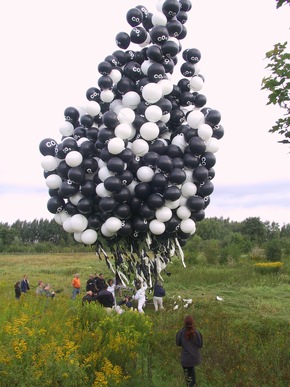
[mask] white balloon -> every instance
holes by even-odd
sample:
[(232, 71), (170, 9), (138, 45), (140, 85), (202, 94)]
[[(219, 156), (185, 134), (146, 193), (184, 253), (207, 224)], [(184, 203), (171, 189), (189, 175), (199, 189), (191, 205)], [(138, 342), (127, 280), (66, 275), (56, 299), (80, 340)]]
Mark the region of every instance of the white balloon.
[(104, 183), (99, 183), (96, 187), (96, 194), (100, 197), (109, 197), (113, 195), (113, 193), (109, 191), (105, 188)]
[(115, 217), (109, 217), (105, 222), (106, 228), (109, 232), (113, 232), (114, 233), (118, 231), (122, 226), (122, 222), (119, 218)]
[(122, 124), (117, 125), (114, 131), (116, 137), (119, 137), (123, 139), (128, 139), (132, 136), (133, 132), (133, 128), (134, 129), (131, 125), (131, 124), (126, 123), (122, 123)]
[(188, 198), (182, 195), (181, 195), (179, 199), (180, 199), (180, 204), (179, 202), (180, 207), (185, 206), (186, 206)]
[(172, 81), (167, 79), (163, 79), (157, 82), (159, 83), (157, 83), (162, 89), (162, 93), (163, 95), (167, 95), (171, 93), (173, 89), (174, 85)]
[(204, 84), (204, 83), (203, 79), (199, 76), (198, 75), (194, 75), (190, 80), (190, 87), (193, 91), (197, 92), (201, 90)]
[(155, 215), (156, 219), (161, 222), (165, 222), (171, 219), (172, 215), (172, 210), (169, 208), (164, 206), (156, 210)]
[(166, 123), (170, 120), (171, 116), (171, 114), (169, 113), (165, 114), (164, 113), (160, 119), (160, 121), (164, 122), (165, 123)]
[(151, 122), (156, 122), (160, 120), (162, 116), (162, 110), (159, 106), (155, 105), (151, 105), (146, 109), (144, 114), (147, 120)]
[(83, 243), (82, 240), (82, 236), (83, 232), (75, 232), (74, 235), (73, 234), (75, 240), (79, 243)]
[(131, 150), (136, 156), (140, 156), (141, 157), (145, 155), (149, 150), (149, 146), (147, 142), (145, 140), (141, 139), (136, 139), (132, 144)]
[(103, 225), (101, 227), (101, 234), (102, 232), (103, 236), (108, 237), (113, 237), (111, 236), (115, 235), (115, 232), (110, 232), (107, 228), (105, 223), (103, 223)]
[(71, 218), (71, 217), (64, 209), (60, 214), (59, 212), (61, 224), (63, 224), (66, 219)]
[(200, 62), (199, 62), (195, 64), (194, 65), (194, 70), (195, 68), (194, 75), (198, 75), (201, 71), (201, 69)]
[(140, 134), (144, 140), (151, 141), (157, 138), (159, 134), (159, 128), (157, 124), (152, 122), (145, 122), (140, 128)]
[(187, 145), (187, 143), (183, 135), (180, 134), (176, 136), (172, 139), (171, 144), (174, 145), (178, 146), (183, 152), (184, 150)]
[(97, 115), (101, 112), (101, 108), (98, 102), (94, 101), (88, 101), (85, 106), (85, 108), (84, 108), (87, 113), (93, 117)]
[[(61, 213), (56, 213), (53, 218), (54, 220), (57, 224), (62, 225), (63, 221), (62, 223), (61, 217)], [(63, 210), (62, 212), (64, 212)]]
[(74, 126), (69, 121), (65, 121), (61, 126), (59, 129), (60, 134), (67, 137), (72, 135), (74, 132)]
[(175, 209), (179, 207), (180, 203), (180, 198), (176, 200), (175, 201), (165, 200), (165, 206), (171, 209)]
[(135, 111), (130, 108), (126, 107), (126, 108), (121, 109), (118, 114), (117, 117), (120, 123), (124, 123), (131, 124), (135, 119)]
[(123, 139), (119, 138), (120, 137), (117, 137), (110, 139), (108, 143), (108, 150), (110, 153), (115, 155), (120, 153), (125, 149), (125, 145)]
[(135, 191), (135, 188), (137, 184), (138, 186), (138, 182), (135, 180), (133, 180), (127, 187), (132, 195), (134, 195)]
[(213, 131), (210, 125), (206, 124), (201, 124), (198, 128), (197, 132), (199, 137), (205, 141), (210, 139), (212, 137)]
[(167, 140), (170, 140), (171, 138), (171, 133), (168, 131), (163, 132), (160, 136), (160, 138)]
[(110, 110), (111, 110), (117, 114), (118, 116), (119, 111), (123, 108), (124, 108), (122, 101), (120, 99), (116, 99), (112, 101), (110, 105)]
[(72, 216), (70, 222), (71, 222), (71, 226), (74, 231), (75, 232), (79, 232), (83, 231), (87, 228), (88, 224), (88, 220), (84, 215), (80, 214), (76, 214)]
[(182, 231), (187, 234), (191, 234), (191, 235), (196, 232), (196, 227), (195, 222), (191, 219), (186, 219), (181, 221), (180, 226), (181, 231)]
[(145, 60), (141, 65), (141, 70), (144, 75), (147, 75), (148, 74), (148, 70), (151, 65), (152, 65), (152, 61), (148, 60)]
[(71, 217), (70, 217), (66, 219), (65, 219), (62, 225), (64, 230), (69, 233), (72, 233), (76, 231), (73, 228), (71, 224)]
[(206, 152), (210, 152), (215, 153), (219, 150), (219, 146), (218, 139), (214, 138), (210, 138), (209, 140), (205, 141), (206, 147)]
[(154, 172), (149, 166), (141, 166), (137, 171), (137, 178), (142, 182), (148, 182), (152, 181), (152, 179), (155, 173)]
[(98, 168), (101, 169), (103, 167), (107, 166), (107, 163), (101, 159), (97, 160), (98, 162)]
[(122, 102), (125, 108), (126, 107), (135, 110), (138, 105), (141, 101), (141, 97), (140, 96), (137, 92), (131, 91), (129, 91), (123, 95)]
[[(178, 217), (182, 220), (184, 220), (190, 218), (191, 214), (191, 212), (189, 208), (184, 205), (182, 206), (181, 206), (177, 209), (176, 213)], [(185, 199), (187, 200), (186, 197)]]
[(77, 142), (78, 146), (79, 146), (83, 143), (91, 140), (89, 140), (89, 139), (85, 137), (82, 137), (78, 139)]
[(69, 200), (72, 204), (77, 205), (80, 199), (81, 199), (85, 196), (83, 195), (79, 192), (76, 193), (76, 194), (70, 197), (69, 196)]
[(111, 74), (110, 72), (109, 76), (115, 84), (119, 82), (120, 81), (122, 77), (122, 73), (118, 70), (116, 69), (112, 69)]
[(155, 235), (160, 235), (165, 232), (165, 224), (161, 222), (156, 219), (150, 221), (149, 226), (150, 231)]
[(42, 168), (46, 171), (54, 171), (57, 167), (58, 165), (57, 161), (55, 157), (50, 155), (46, 155), (45, 157), (44, 155), (41, 161), (41, 164)]
[(62, 182), (62, 179), (59, 175), (55, 174), (50, 174), (45, 180), (47, 187), (51, 189), (58, 189), (60, 186)]
[(197, 190), (197, 189), (196, 185), (192, 182), (187, 182), (183, 184), (181, 190), (183, 196), (187, 197), (187, 198), (196, 194)]
[(186, 175), (186, 179), (184, 183), (189, 182), (193, 182), (193, 177), (192, 175), (193, 169), (184, 168), (184, 171)]
[(103, 183), (108, 177), (113, 176), (114, 176), (114, 173), (107, 168), (107, 166), (103, 166), (105, 167), (100, 168), (98, 174), (98, 176)]
[(71, 167), (75, 167), (79, 166), (82, 162), (83, 161), (83, 157), (81, 153), (77, 151), (72, 151), (68, 153), (65, 158), (65, 162)]
[(205, 118), (202, 112), (198, 110), (194, 110), (188, 114), (187, 118), (187, 122), (190, 127), (194, 129), (196, 129), (205, 122)]
[(108, 103), (112, 102), (113, 101), (115, 96), (113, 92), (111, 90), (107, 89), (106, 90), (102, 90), (100, 94), (100, 98), (103, 102)]
[(152, 104), (157, 102), (161, 99), (163, 92), (162, 87), (158, 84), (153, 83), (149, 83), (145, 85), (142, 90), (142, 97), (143, 97), (145, 101)]
[(82, 234), (81, 239), (83, 243), (87, 245), (91, 245), (95, 243), (97, 239), (98, 235), (96, 231), (91, 229), (86, 229)]
[(166, 25), (168, 21), (165, 15), (161, 12), (157, 12), (152, 15), (152, 24), (155, 26), (159, 26), (159, 25), (163, 26), (167, 26)]
[(145, 47), (151, 42), (151, 38), (149, 33), (147, 31), (147, 36), (144, 42), (139, 44), (139, 45), (141, 48)]

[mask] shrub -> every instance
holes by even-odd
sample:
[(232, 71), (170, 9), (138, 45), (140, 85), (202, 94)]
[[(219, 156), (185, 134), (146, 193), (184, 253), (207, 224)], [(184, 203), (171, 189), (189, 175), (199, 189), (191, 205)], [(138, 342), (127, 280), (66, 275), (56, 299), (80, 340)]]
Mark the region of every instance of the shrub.
[(268, 262), (262, 263), (264, 262), (254, 264), (255, 269), (259, 271), (260, 273), (265, 274), (272, 272), (277, 272), (283, 267), (283, 263), (278, 261), (279, 262)]
[(282, 256), (282, 249), (281, 249), (279, 240), (275, 239), (268, 242), (265, 247), (265, 254), (268, 261), (272, 261), (273, 262), (279, 260), (281, 260)]

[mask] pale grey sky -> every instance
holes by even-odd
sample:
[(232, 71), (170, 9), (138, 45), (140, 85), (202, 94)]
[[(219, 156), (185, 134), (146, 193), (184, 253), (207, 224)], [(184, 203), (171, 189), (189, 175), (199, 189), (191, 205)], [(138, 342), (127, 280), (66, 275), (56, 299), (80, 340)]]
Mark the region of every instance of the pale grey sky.
[[(140, 3), (155, 14), (158, 1), (106, 0), (81, 0), (44, 1), (28, 0), (24, 2), (8, 2), (3, 9), (0, 29), (1, 37), (1, 63), (0, 82), (2, 138), (0, 157), (0, 222), (11, 223), (17, 219), (30, 221), (36, 218), (53, 218), (45, 206), (49, 198), (41, 164), (42, 157), (38, 149), (41, 140), (49, 136), (60, 142), (59, 126), (63, 123), (63, 113), (66, 107), (82, 105), (86, 99), (85, 95), (88, 88), (96, 85), (99, 77), (97, 66), (107, 56), (118, 48), (115, 43), (115, 35), (121, 31), (130, 32), (131, 27), (126, 21), (126, 12)], [(271, 49), (275, 43), (289, 40), (290, 6), (285, 6), (277, 10), (275, 0), (246, 0), (242, 2), (223, 0), (193, 0), (187, 24), (188, 35), (181, 43), (183, 49), (194, 47), (201, 51), (202, 57), (200, 64), (206, 82), (201, 92), (207, 96), (207, 105), (221, 112), (225, 135), (220, 142), (220, 148), (216, 155), (214, 189), (210, 204), (206, 210), (206, 217), (217, 216), (239, 221), (252, 216), (258, 216), (264, 221), (268, 220), (280, 223), (290, 223), (290, 160), (289, 147), (277, 143), (279, 136), (269, 134), (268, 130), (283, 112), (278, 108), (267, 106), (267, 93), (261, 91), (261, 81), (266, 72), (265, 53)], [(174, 77), (177, 81), (182, 77), (176, 68)], [(134, 44), (129, 47), (137, 51), (141, 48)]]

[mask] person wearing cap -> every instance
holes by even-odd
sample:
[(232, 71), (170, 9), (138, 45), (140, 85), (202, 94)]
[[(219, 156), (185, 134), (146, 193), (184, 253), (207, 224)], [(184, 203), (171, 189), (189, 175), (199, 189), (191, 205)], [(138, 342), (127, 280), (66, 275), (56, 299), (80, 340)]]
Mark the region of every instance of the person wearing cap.
[(80, 294), (81, 283), (79, 274), (77, 272), (74, 277), (72, 281), (72, 285), (73, 289), (72, 294), (72, 299), (75, 299), (78, 294)]
[(195, 326), (194, 320), (192, 316), (186, 316), (184, 320), (184, 324), (183, 328), (178, 331), (176, 335), (176, 344), (181, 347), (181, 364), (184, 371), (185, 378), (187, 387), (191, 387), (196, 386), (196, 382), (195, 367), (201, 363), (201, 349), (203, 345), (203, 339), (202, 335)]

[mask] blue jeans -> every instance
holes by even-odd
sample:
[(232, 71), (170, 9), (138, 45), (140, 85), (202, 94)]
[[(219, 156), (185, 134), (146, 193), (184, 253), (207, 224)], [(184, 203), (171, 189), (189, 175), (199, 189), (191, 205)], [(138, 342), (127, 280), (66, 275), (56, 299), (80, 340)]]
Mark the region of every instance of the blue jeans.
[(72, 299), (75, 299), (78, 294), (80, 294), (80, 289), (78, 288), (73, 288), (72, 297)]

